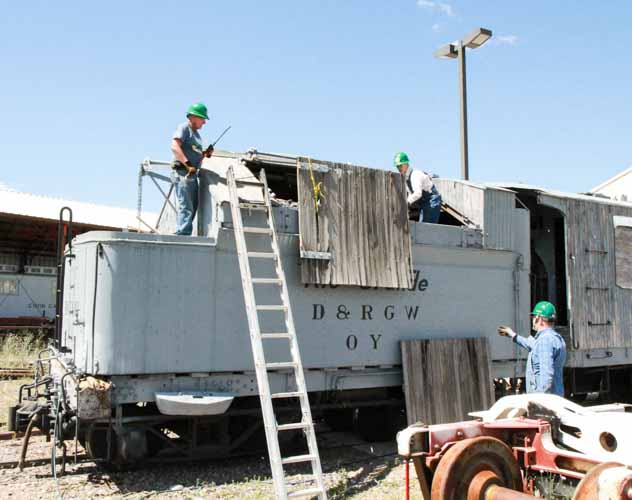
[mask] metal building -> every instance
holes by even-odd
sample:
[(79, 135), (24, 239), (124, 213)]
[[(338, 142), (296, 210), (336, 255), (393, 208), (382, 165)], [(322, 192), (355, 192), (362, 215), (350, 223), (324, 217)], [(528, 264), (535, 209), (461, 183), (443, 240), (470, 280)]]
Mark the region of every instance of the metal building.
[[(50, 327), (50, 321), (55, 317), (56, 246), (58, 219), (62, 207), (70, 207), (73, 212), (73, 234), (79, 234), (93, 230), (110, 230), (137, 231), (139, 223), (135, 211), (19, 192), (3, 187), (0, 191), (0, 328), (14, 330), (18, 328), (39, 327)], [(153, 215), (147, 214), (147, 218), (151, 220)]]
[(590, 193), (599, 196), (604, 196), (614, 200), (632, 202), (632, 167), (630, 167), (591, 189)]

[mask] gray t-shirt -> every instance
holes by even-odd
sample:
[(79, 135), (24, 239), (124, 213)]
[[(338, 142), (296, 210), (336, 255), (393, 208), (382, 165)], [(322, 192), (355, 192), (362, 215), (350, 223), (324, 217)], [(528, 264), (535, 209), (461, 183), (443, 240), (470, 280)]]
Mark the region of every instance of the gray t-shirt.
[(191, 128), (188, 122), (184, 122), (177, 127), (173, 135), (173, 139), (180, 139), (182, 150), (187, 159), (192, 166), (199, 168), (203, 158), (204, 149), (202, 139), (199, 133)]

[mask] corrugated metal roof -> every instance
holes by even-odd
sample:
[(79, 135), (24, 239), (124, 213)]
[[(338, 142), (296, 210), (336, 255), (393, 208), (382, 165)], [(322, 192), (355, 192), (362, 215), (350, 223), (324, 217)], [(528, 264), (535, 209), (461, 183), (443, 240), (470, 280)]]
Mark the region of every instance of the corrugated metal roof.
[[(98, 226), (115, 229), (125, 229), (144, 230), (136, 217), (137, 213), (133, 210), (62, 199), (20, 192), (0, 186), (0, 214), (9, 214), (58, 221), (61, 208), (67, 206), (71, 208), (73, 213), (73, 222)], [(154, 225), (157, 218), (155, 214), (143, 213), (143, 220), (150, 224)]]

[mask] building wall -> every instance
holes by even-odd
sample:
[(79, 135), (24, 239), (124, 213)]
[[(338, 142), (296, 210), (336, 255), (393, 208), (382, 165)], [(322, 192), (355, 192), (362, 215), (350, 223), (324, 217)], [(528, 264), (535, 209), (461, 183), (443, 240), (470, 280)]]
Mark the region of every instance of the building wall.
[(56, 277), (54, 273), (54, 268), (50, 268), (53, 273), (48, 275), (42, 274), (36, 274), (0, 273), (0, 317), (12, 318), (16, 317), (33, 316), (45, 317), (52, 320), (55, 315), (55, 299)]
[(632, 169), (625, 174), (609, 183), (606, 185), (599, 186), (592, 191), (594, 193), (602, 194), (615, 200), (632, 202)]

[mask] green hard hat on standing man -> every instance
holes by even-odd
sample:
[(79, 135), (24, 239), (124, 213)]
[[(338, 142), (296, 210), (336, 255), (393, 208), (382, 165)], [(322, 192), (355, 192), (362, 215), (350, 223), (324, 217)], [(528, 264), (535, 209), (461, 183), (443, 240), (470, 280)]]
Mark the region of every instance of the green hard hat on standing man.
[(409, 164), (409, 159), (408, 155), (404, 152), (400, 152), (395, 155), (394, 162), (394, 166), (396, 167), (400, 167), (400, 166), (405, 164)]
[(555, 319), (556, 315), (556, 311), (554, 305), (547, 301), (539, 301), (534, 307), (531, 316), (538, 316), (547, 319)]
[(195, 103), (188, 108), (187, 112), (187, 116), (192, 115), (197, 116), (206, 120), (208, 120), (209, 119), (207, 111), (207, 107), (202, 103)]

